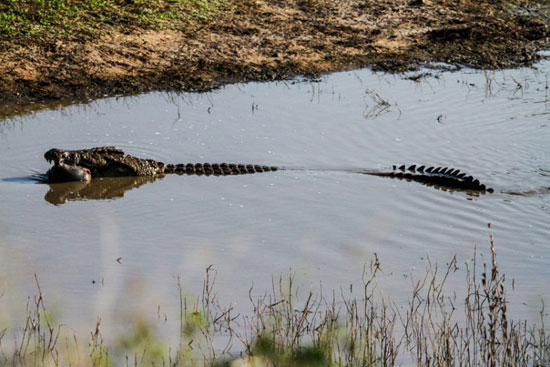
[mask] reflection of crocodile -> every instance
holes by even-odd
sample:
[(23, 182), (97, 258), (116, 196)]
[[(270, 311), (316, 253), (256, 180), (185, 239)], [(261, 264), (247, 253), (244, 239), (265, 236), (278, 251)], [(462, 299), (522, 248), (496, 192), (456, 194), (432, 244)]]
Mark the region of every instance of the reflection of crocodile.
[[(75, 166), (90, 169), (92, 178), (105, 177), (126, 177), (131, 176), (154, 177), (172, 173), (193, 175), (234, 175), (273, 171), (292, 168), (255, 165), (233, 164), (222, 163), (218, 164), (203, 163), (191, 164), (166, 164), (150, 159), (143, 159), (126, 154), (120, 149), (113, 147), (98, 147), (84, 150), (68, 150), (52, 149), (45, 153), (45, 159), (61, 167), (65, 166), (70, 167)], [(439, 168), (412, 165), (408, 167), (404, 166), (395, 166), (389, 171), (362, 170), (354, 172), (370, 175), (385, 177), (404, 179), (444, 189), (451, 189), (493, 193), (492, 189), (488, 188), (473, 177), (452, 168)], [(48, 175), (47, 180), (52, 181)]]
[(155, 176), (153, 177), (127, 177), (105, 178), (94, 180), (90, 182), (68, 182), (51, 185), (45, 196), (45, 200), (55, 205), (65, 204), (67, 201), (84, 200), (110, 200), (120, 198), (124, 196), (125, 192), (160, 178), (163, 176)]

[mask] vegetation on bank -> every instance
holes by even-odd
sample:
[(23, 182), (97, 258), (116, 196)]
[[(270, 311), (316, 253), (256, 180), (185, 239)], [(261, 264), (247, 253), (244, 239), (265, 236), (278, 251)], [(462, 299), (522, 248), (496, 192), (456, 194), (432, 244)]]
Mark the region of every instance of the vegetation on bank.
[(124, 32), (130, 32), (136, 29), (172, 29), (183, 26), (187, 21), (194, 19), (208, 19), (231, 4), (227, 0), (1, 0), (0, 5), (0, 33), (9, 36), (29, 37), (38, 36), (47, 37), (72, 36), (83, 39), (104, 34), (111, 30), (120, 30)]
[(18, 329), (0, 330), (0, 366), (87, 366), (94, 367), (121, 366), (253, 366), (257, 367), (280, 366), (290, 367), (327, 366), (394, 366), (399, 365), (481, 367), (549, 366), (550, 360), (550, 338), (544, 324), (544, 309), (541, 313), (541, 323), (535, 326), (513, 318), (508, 310), (506, 279), (497, 266), (494, 245), (491, 237), (491, 260), (489, 264), (477, 264), (477, 254), (466, 264), (466, 294), (458, 295), (446, 285), (446, 281), (458, 269), (455, 258), (442, 270), (436, 265), (428, 269), (424, 277), (414, 281), (408, 305), (400, 307), (382, 295), (377, 285), (377, 277), (382, 270), (376, 258), (363, 274), (363, 284), (358, 293), (340, 291), (328, 293), (310, 291), (301, 300), (292, 274), (273, 285), (273, 293), (256, 299), (250, 298), (252, 309), (249, 315), (235, 314), (233, 306), (225, 307), (220, 304), (214, 291), (215, 273), (208, 268), (201, 297), (191, 301), (180, 295), (179, 343), (172, 348), (156, 334), (155, 327), (142, 320), (136, 321), (133, 331), (113, 342), (101, 333), (101, 321), (92, 329), (87, 345), (80, 344), (69, 328), (55, 322), (46, 308), (43, 295), (37, 280), (38, 294), (27, 307), (26, 321)]
[[(101, 34), (110, 30), (120, 30), (127, 32), (136, 29), (176, 29), (185, 25), (185, 22), (196, 19), (212, 20), (214, 16), (233, 6), (238, 6), (242, 11), (256, 3), (252, 0), (96, 0), (0, 0), (0, 34), (11, 36), (29, 36), (42, 35), (46, 36), (77, 35), (83, 37)], [(494, 9), (512, 7), (526, 2), (517, 0), (465, 1), (457, 2), (458, 6), (469, 7), (475, 6), (481, 9)], [(320, 0), (301, 0), (301, 7), (311, 7), (310, 11), (320, 11), (324, 8), (342, 5), (347, 1), (339, 0), (332, 1)], [(447, 0), (450, 6), (457, 1)], [(422, 0), (413, 3), (422, 4)]]

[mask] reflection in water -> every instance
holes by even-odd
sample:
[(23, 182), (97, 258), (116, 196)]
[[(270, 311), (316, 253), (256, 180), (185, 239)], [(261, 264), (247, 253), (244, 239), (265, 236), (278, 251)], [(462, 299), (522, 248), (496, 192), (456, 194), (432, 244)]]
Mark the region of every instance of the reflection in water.
[(55, 100), (38, 102), (22, 103), (4, 103), (0, 104), (0, 120), (8, 121), (15, 118), (27, 116), (43, 110), (54, 110), (63, 111), (64, 108), (70, 106), (77, 106), (84, 109), (89, 108), (95, 102), (87, 99), (72, 99), (70, 100)]
[(49, 184), (50, 188), (44, 197), (47, 202), (56, 205), (64, 204), (68, 201), (87, 200), (106, 200), (120, 198), (124, 196), (125, 192), (132, 189), (164, 177), (164, 176), (149, 177), (125, 177), (109, 178), (93, 179), (90, 183), (82, 182), (71, 182), (56, 184)]
[(520, 192), (516, 191), (508, 191), (502, 192), (509, 195), (518, 196), (527, 196), (525, 197), (532, 196), (539, 196), (546, 195), (550, 194), (550, 187), (544, 187), (534, 190)]

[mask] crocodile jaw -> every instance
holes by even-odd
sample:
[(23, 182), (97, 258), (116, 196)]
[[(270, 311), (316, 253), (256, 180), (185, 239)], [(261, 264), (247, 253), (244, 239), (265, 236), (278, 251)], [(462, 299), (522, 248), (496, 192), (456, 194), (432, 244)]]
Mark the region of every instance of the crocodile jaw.
[(50, 163), (54, 162), (55, 164), (59, 164), (59, 163), (62, 158), (64, 152), (62, 150), (55, 148), (53, 148), (49, 150), (44, 154), (44, 158)]

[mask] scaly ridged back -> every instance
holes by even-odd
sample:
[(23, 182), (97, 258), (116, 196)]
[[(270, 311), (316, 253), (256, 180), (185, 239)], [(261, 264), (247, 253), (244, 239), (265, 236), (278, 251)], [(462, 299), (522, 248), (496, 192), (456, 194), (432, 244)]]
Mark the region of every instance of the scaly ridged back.
[(201, 163), (178, 164), (176, 165), (168, 164), (164, 167), (164, 173), (169, 174), (173, 173), (177, 174), (198, 175), (216, 175), (218, 176), (235, 175), (251, 174), (265, 172), (275, 171), (279, 168), (272, 166), (253, 165), (251, 164), (246, 165), (242, 164), (231, 164), (223, 163), (219, 164)]

